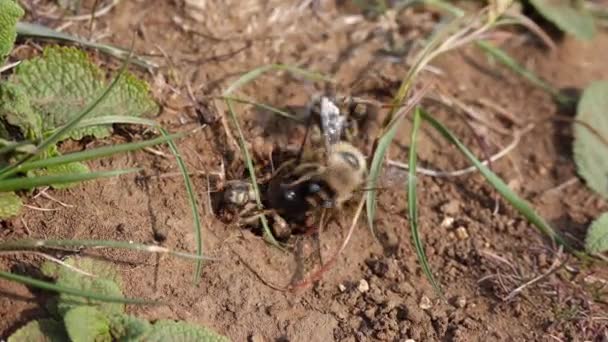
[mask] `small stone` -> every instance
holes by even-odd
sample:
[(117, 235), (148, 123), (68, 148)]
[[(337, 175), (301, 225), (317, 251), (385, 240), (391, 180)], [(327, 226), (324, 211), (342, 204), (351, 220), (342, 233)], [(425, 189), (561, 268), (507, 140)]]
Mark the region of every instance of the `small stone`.
[(430, 309), (432, 307), (432, 303), (430, 299), (426, 296), (422, 296), (420, 301), (419, 306), (421, 309), (426, 310)]
[(357, 288), (359, 292), (364, 293), (368, 291), (369, 291), (370, 288), (368, 283), (365, 279), (361, 279), (358, 284)]
[(462, 296), (460, 296), (456, 298), (455, 303), (456, 307), (460, 308), (464, 308), (466, 306), (467, 302), (466, 297)]
[(455, 233), (458, 239), (463, 240), (465, 240), (469, 238), (468, 232), (467, 231), (465, 227), (461, 226), (455, 230)]
[(454, 217), (449, 216), (445, 216), (441, 223), (441, 227), (446, 228), (451, 228), (455, 220)]
[(346, 290), (346, 286), (344, 284), (340, 283), (339, 285), (338, 283), (338, 288), (340, 292), (345, 292)]
[(406, 339), (405, 342), (417, 342), (413, 339)]

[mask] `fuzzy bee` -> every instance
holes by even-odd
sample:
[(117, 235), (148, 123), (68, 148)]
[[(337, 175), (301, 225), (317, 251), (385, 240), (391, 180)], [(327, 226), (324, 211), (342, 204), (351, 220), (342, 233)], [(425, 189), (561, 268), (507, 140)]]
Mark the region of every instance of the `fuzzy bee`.
[(286, 219), (300, 223), (305, 222), (309, 214), (319, 208), (332, 209), (340, 209), (365, 182), (367, 171), (367, 162), (363, 153), (353, 145), (341, 140), (345, 122), (345, 118), (334, 103), (327, 98), (321, 98), (320, 107), (320, 122), (325, 145), (325, 153), (319, 153), (315, 150), (307, 150), (303, 149), (295, 159), (283, 163), (269, 183), (267, 191), (268, 205)]

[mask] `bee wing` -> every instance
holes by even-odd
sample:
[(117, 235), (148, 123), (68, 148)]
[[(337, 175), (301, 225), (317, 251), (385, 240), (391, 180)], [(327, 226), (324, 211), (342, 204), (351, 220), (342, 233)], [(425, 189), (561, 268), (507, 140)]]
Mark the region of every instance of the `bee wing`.
[(340, 112), (339, 108), (330, 100), (326, 97), (321, 97), (321, 103), (320, 114), (322, 129), (327, 151), (329, 151), (332, 145), (340, 141), (342, 133), (346, 120), (346, 119)]

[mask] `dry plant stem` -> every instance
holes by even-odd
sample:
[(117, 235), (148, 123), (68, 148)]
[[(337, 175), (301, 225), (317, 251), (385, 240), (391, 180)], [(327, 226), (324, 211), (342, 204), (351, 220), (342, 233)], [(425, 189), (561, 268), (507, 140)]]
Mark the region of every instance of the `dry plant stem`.
[(475, 100), (479, 104), (489, 108), (502, 116), (516, 125), (521, 126), (524, 124), (524, 121), (520, 119), (507, 110), (503, 107), (490, 100), (486, 98), (479, 98)]
[(549, 35), (532, 20), (525, 16), (512, 10), (507, 10), (506, 15), (515, 19), (523, 26), (525, 27), (537, 36), (553, 53), (557, 48), (554, 42)]
[(39, 252), (35, 251), (21, 250), (23, 251), (0, 251), (0, 255), (11, 254), (31, 254), (39, 256), (56, 263), (69, 269), (80, 274), (92, 277), (97, 277), (92, 274), (75, 267), (66, 263), (59, 259), (44, 253)]
[(560, 263), (560, 258), (562, 251), (562, 246), (560, 246), (554, 261), (549, 269), (544, 273), (540, 275), (521, 285), (512, 291), (505, 297), (503, 299), (505, 302), (510, 300), (520, 293), (526, 288), (533, 285), (538, 282), (545, 278), (554, 272), (564, 264), (565, 264), (565, 261)]
[(68, 208), (73, 208), (76, 206), (74, 205), (68, 204), (61, 201), (48, 194), (46, 190), (48, 190), (48, 186), (46, 189), (40, 192), (40, 194), (41, 196), (54, 202), (57, 203), (62, 206)]
[(351, 225), (347, 234), (341, 246), (336, 253), (332, 256), (328, 262), (306, 279), (298, 283), (290, 285), (289, 288), (292, 291), (299, 289), (305, 288), (311, 285), (322, 277), (324, 273), (328, 271), (335, 262), (339, 256), (345, 249), (353, 233), (364, 206), (366, 197), (362, 196), (356, 211), (353, 218)]
[(11, 69), (15, 67), (21, 63), (21, 61), (18, 61), (4, 65), (1, 67), (0, 68), (0, 73), (2, 73)]
[(45, 212), (58, 211), (62, 209), (56, 208), (44, 208), (32, 206), (33, 205), (24, 204), (23, 206), (27, 208), (32, 210)]
[(488, 119), (484, 117), (478, 112), (463, 102), (452, 96), (445, 94), (439, 93), (439, 92), (428, 97), (432, 100), (436, 101), (449, 108), (457, 107), (459, 109), (471, 118), (481, 123), (492, 130), (500, 134), (505, 135), (512, 135), (511, 131), (491, 123)]
[[(514, 133), (513, 141), (506, 147), (502, 150), (491, 156), (488, 160), (484, 160), (482, 164), (486, 165), (490, 162), (494, 162), (504, 157), (518, 145), (523, 135), (531, 131), (534, 126), (530, 125), (527, 127)], [(469, 167), (452, 171), (442, 171), (416, 167), (417, 173), (433, 177), (454, 177), (459, 176), (477, 171), (476, 166), (471, 166)], [(410, 169), (406, 163), (405, 163), (388, 159), (386, 163), (390, 166), (406, 170)]]

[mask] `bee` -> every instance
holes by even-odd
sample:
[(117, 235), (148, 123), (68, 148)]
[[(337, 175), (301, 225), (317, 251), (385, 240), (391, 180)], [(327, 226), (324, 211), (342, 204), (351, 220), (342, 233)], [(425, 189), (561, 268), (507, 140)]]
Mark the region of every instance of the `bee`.
[(345, 122), (345, 118), (335, 104), (325, 97), (320, 101), (320, 120), (326, 153), (321, 156), (313, 151), (302, 150), (297, 157), (282, 164), (269, 182), (266, 196), (269, 206), (275, 210), (286, 219), (300, 223), (305, 223), (310, 213), (319, 208), (324, 209), (340, 209), (365, 182), (367, 171), (367, 161), (365, 155), (353, 145), (341, 139)]

